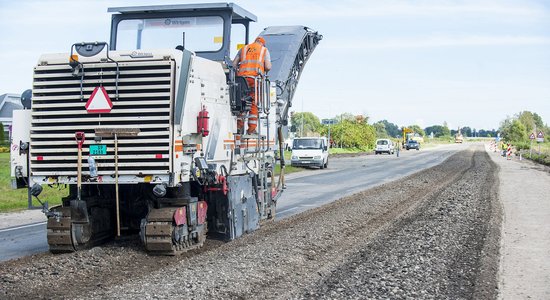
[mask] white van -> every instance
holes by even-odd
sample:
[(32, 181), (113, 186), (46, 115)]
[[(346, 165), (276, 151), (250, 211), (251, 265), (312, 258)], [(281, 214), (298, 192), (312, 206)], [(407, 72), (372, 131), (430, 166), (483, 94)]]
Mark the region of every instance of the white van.
[(375, 154), (379, 154), (383, 153), (394, 154), (395, 148), (394, 143), (389, 139), (377, 139), (376, 142)]
[(294, 138), (293, 142), (291, 158), (291, 166), (298, 166), (302, 167), (307, 166), (315, 166), (323, 169), (328, 167), (328, 156), (329, 152), (328, 147), (328, 142), (326, 137), (305, 137), (301, 138)]

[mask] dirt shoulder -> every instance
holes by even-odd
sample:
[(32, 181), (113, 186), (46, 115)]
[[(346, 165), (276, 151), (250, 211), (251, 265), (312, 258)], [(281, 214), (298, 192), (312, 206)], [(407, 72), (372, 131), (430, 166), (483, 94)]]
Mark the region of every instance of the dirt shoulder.
[(526, 160), (520, 161), (515, 157), (511, 160), (507, 160), (496, 153), (488, 151), (491, 158), (500, 168), (499, 176), (500, 182), (499, 188), (500, 192), (499, 197), (503, 207), (504, 215), (502, 234), (500, 270), (499, 299), (550, 299), (550, 167), (537, 164)]

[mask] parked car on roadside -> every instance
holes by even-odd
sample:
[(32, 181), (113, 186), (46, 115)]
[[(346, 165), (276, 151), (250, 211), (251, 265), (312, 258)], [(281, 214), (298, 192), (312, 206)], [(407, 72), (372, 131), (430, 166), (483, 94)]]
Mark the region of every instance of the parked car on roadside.
[(408, 140), (406, 144), (405, 145), (406, 150), (414, 149), (419, 150), (420, 150), (420, 143), (418, 141), (414, 140)]
[(296, 167), (318, 167), (323, 169), (328, 167), (328, 160), (329, 152), (328, 141), (326, 137), (305, 137), (301, 138), (296, 138), (293, 140), (293, 144), (291, 156), (291, 166)]
[(387, 153), (388, 154), (394, 154), (395, 149), (395, 145), (394, 144), (391, 140), (387, 139), (378, 139), (376, 142), (375, 154)]

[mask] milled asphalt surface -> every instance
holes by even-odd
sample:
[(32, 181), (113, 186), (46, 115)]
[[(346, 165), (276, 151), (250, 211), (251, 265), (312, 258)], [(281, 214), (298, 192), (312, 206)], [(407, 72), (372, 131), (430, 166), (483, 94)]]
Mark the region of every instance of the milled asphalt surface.
[[(489, 155), (500, 168), (499, 173), (499, 199), (503, 207), (504, 217), (502, 228), (501, 252), (498, 299), (550, 299), (550, 235), (550, 169), (527, 161), (518, 161), (516, 157), (513, 161), (508, 161), (494, 153), (488, 151)], [(18, 222), (28, 223), (25, 214), (34, 215), (38, 218), (44, 218), (38, 210), (15, 215), (11, 214), (0, 214), (0, 230), (6, 230), (6, 223), (12, 225)], [(0, 242), (0, 246), (6, 242), (17, 242), (8, 240)], [(329, 169), (327, 173), (337, 171)]]
[(499, 294), (499, 299), (550, 299), (550, 168), (526, 160), (520, 161), (516, 156), (510, 161), (486, 148), (492, 159), (500, 168), (499, 177), (500, 183), (499, 196), (504, 212), (504, 219), (501, 236), (501, 251)]

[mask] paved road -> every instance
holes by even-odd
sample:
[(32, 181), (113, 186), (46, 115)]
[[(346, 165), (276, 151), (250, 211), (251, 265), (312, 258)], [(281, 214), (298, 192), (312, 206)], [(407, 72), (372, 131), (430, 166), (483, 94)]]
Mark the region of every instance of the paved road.
[(10, 228), (0, 229), (0, 261), (3, 261), (29, 255), (48, 251), (48, 247), (46, 237), (46, 222), (43, 222), (28, 224)]
[[(330, 158), (328, 169), (321, 170), (315, 169), (309, 169), (302, 172), (287, 175), (287, 189), (278, 201), (278, 211), (277, 218), (285, 218), (306, 210), (310, 209), (372, 187), (401, 178), (438, 164), (457, 151), (467, 147), (463, 145), (446, 145), (429, 149), (401, 151), (399, 158), (394, 155), (376, 155), (339, 158)], [(0, 261), (7, 260), (48, 251), (45, 221), (11, 228), (0, 229)]]
[(372, 187), (404, 177), (424, 169), (439, 164), (458, 150), (465, 149), (467, 145), (447, 145), (424, 150), (400, 151), (400, 156), (392, 155), (374, 155), (333, 159), (329, 159), (329, 168), (324, 170), (311, 170), (289, 175), (287, 182), (287, 189), (278, 201), (277, 218), (284, 218), (295, 214), (327, 203)]

